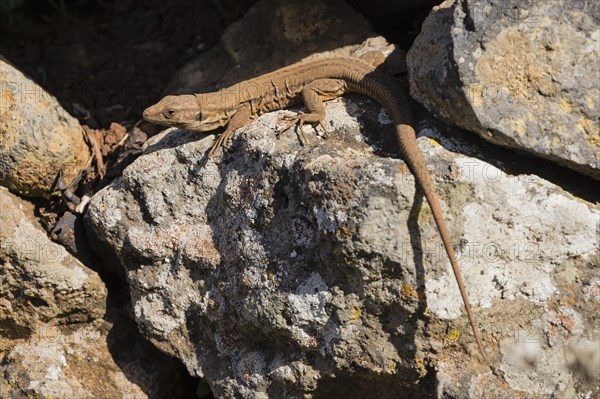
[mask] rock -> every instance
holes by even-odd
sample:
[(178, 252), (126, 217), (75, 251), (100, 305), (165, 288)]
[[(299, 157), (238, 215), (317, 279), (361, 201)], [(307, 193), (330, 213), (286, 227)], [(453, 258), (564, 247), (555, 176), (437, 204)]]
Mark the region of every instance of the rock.
[(62, 325), (92, 321), (102, 317), (105, 312), (106, 292), (105, 286), (97, 274), (82, 264), (61, 246), (50, 241), (33, 216), (32, 207), (12, 194), (5, 187), (0, 187), (0, 200), (2, 211), (0, 215), (0, 294), (0, 323), (18, 336), (25, 336), (21, 331), (32, 332), (40, 322)]
[(600, 88), (597, 77), (600, 72), (598, 60), (600, 47), (597, 23), (600, 18), (600, 3), (595, 1), (554, 1), (526, 2), (514, 0), (501, 2), (485, 0), (449, 0), (434, 9), (423, 25), (422, 31), (409, 51), (408, 58), (411, 95), (444, 122), (476, 133), (486, 140), (548, 159), (594, 178), (600, 179), (600, 138), (599, 131)]
[[(146, 142), (145, 153), (126, 168), (122, 176), (94, 196), (83, 221), (98, 253), (125, 271), (132, 298), (135, 317), (142, 334), (164, 352), (182, 360), (192, 374), (206, 379), (217, 397), (305, 397), (392, 398), (412, 396), (478, 398), (554, 396), (572, 398), (598, 392), (589, 379), (587, 350), (597, 342), (593, 326), (600, 313), (598, 301), (589, 300), (599, 282), (596, 235), (600, 214), (597, 208), (536, 175), (514, 175), (480, 159), (455, 154), (437, 145), (438, 131), (427, 131), (434, 139), (418, 140), (434, 175), (476, 315), (494, 370), (482, 363), (463, 312), (460, 296), (430, 212), (402, 160), (384, 157), (395, 151), (393, 128), (383, 109), (361, 96), (351, 95), (326, 103), (329, 140), (322, 140), (307, 126), (309, 145), (303, 148), (291, 131), (275, 138), (292, 113), (283, 111), (266, 114), (236, 132), (234, 141), (215, 162), (205, 159), (213, 137), (170, 129)], [(328, 38), (338, 25), (353, 28), (366, 25), (343, 21), (347, 12), (324, 12), (331, 3), (301, 2), (286, 10), (271, 1), (268, 8), (261, 2), (225, 34), (221, 44), (182, 69), (166, 91), (178, 93), (211, 90), (299, 60), (318, 49), (327, 50)], [(388, 44), (359, 30), (351, 46), (341, 48), (341, 54), (359, 54), (364, 42), (385, 49)], [(459, 139), (444, 139), (444, 148), (461, 150), (470, 145)], [(272, 44), (252, 41), (251, 37), (268, 37)], [(294, 36), (311, 43), (306, 46), (293, 44)], [(335, 43), (351, 44), (341, 32)], [(558, 355), (567, 349), (574, 353), (568, 360)], [(537, 334), (537, 345), (531, 345), (531, 334)]]
[[(305, 59), (324, 58), (334, 55), (341, 56), (360, 55), (372, 50), (379, 50), (392, 55), (388, 58), (387, 67), (391, 74), (406, 71), (405, 54), (377, 34), (364, 18), (344, 2), (337, 0), (324, 2), (316, 0), (302, 1), (289, 0), (280, 2), (262, 1), (254, 5), (244, 17), (227, 27), (218, 46), (213, 47), (187, 64), (177, 72), (163, 93), (168, 94), (175, 94), (212, 91), (269, 72)], [(256, 38), (266, 38), (257, 41)]]
[[(594, 324), (600, 314), (598, 301), (585, 301), (586, 283), (600, 283), (597, 266), (599, 210), (535, 175), (512, 176), (483, 161), (451, 153), (425, 137), (419, 144), (433, 170), (470, 295), (489, 355), (504, 373), (493, 373), (481, 363), (462, 306), (460, 296), (430, 212), (401, 160), (373, 155), (380, 143), (375, 136), (363, 141), (360, 128), (379, 126), (379, 134), (392, 137), (393, 127), (379, 106), (359, 95), (327, 102), (329, 140), (320, 140), (308, 126), (309, 147), (302, 147), (290, 131), (275, 140), (276, 127), (282, 128), (290, 111), (270, 112), (239, 130), (233, 143), (216, 163), (205, 159), (213, 137), (171, 129), (150, 143), (145, 153), (126, 169), (122, 178), (95, 195), (85, 218), (87, 231), (126, 267), (136, 319), (144, 335), (165, 352), (182, 360), (193, 374), (208, 380), (217, 397), (370, 397), (395, 398), (409, 395), (496, 398), (501, 391), (509, 397), (552, 393), (559, 397), (572, 398), (593, 388), (558, 355), (569, 344), (593, 338)], [(512, 355), (531, 333), (538, 333), (538, 347), (525, 381), (522, 366)], [(438, 384), (415, 384), (427, 375)], [(561, 377), (559, 386), (550, 377), (551, 369)], [(467, 144), (455, 140), (444, 145), (462, 147)], [(527, 335), (514, 337), (521, 327)]]
[(78, 122), (63, 109), (56, 99), (8, 63), (0, 59), (0, 135), (0, 184), (19, 194), (31, 197), (48, 197), (52, 194), (51, 188), (62, 168), (65, 182), (69, 184), (90, 158), (90, 152), (84, 138), (83, 131)]
[(3, 398), (71, 398), (86, 399), (107, 398), (153, 399), (186, 397), (181, 392), (186, 389), (190, 392), (193, 388), (186, 383), (185, 370), (179, 362), (161, 353), (140, 337), (133, 322), (127, 324), (120, 320), (118, 326), (101, 320), (68, 332), (49, 326), (42, 327), (25, 342), (17, 342), (3, 357), (0, 368), (3, 378), (0, 379), (0, 392)]
[(0, 344), (0, 397), (9, 399), (24, 398), (147, 398), (182, 397), (183, 390), (192, 391), (187, 374), (181, 363), (161, 353), (141, 337), (134, 322), (127, 317), (128, 292), (118, 300), (107, 301), (107, 290), (97, 274), (82, 264), (59, 245), (49, 240), (34, 218), (32, 205), (16, 197), (4, 187), (0, 188)]
[(50, 238), (61, 245), (84, 264), (94, 264), (98, 260), (91, 252), (83, 226), (82, 217), (68, 211), (66, 211), (57, 221), (50, 232)]

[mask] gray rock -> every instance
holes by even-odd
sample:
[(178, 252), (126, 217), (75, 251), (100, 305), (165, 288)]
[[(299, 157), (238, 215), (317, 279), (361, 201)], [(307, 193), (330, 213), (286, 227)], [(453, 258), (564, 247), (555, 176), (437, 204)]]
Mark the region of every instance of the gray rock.
[(600, 18), (600, 3), (596, 1), (533, 1), (449, 0), (434, 9), (423, 25), (423, 29), (408, 54), (411, 95), (446, 123), (466, 129), (493, 143), (517, 149), (552, 161), (598, 179), (600, 175), (600, 128), (598, 122), (600, 114), (600, 86), (597, 78), (600, 74), (598, 22)]
[(102, 317), (105, 312), (106, 288), (97, 273), (82, 264), (61, 246), (52, 242), (35, 219), (30, 205), (13, 195), (5, 187), (0, 187), (0, 202), (2, 210), (0, 214), (0, 279), (0, 322), (7, 331), (8, 336), (22, 337), (33, 331), (39, 323), (66, 324), (88, 322)]
[[(572, 371), (560, 353), (569, 345), (586, 339), (595, 342), (593, 325), (600, 313), (598, 302), (584, 300), (588, 284), (600, 284), (596, 262), (599, 210), (535, 176), (511, 176), (478, 159), (453, 154), (425, 137), (419, 143), (433, 172), (461, 259), (461, 265), (489, 355), (502, 372), (493, 373), (481, 363), (466, 318), (462, 316), (461, 299), (428, 207), (416, 193), (413, 179), (401, 160), (373, 155), (380, 142), (373, 136), (365, 144), (360, 127), (379, 126), (379, 134), (392, 137), (392, 125), (380, 107), (363, 97), (353, 96), (328, 102), (326, 126), (332, 131), (329, 140), (320, 140), (308, 126), (309, 147), (302, 147), (291, 132), (274, 139), (289, 111), (269, 113), (239, 130), (231, 147), (215, 162), (205, 159), (212, 137), (172, 129), (150, 143), (145, 153), (126, 169), (122, 178), (95, 195), (85, 218), (89, 233), (125, 266), (137, 321), (143, 334), (162, 350), (182, 360), (193, 374), (207, 379), (218, 397), (364, 397), (395, 398), (408, 395), (497, 398), (500, 391), (508, 396), (553, 394), (572, 399), (594, 388), (584, 377)], [(522, 362), (519, 349), (532, 333), (539, 334), (531, 368)], [(414, 384), (428, 374), (438, 384)], [(553, 315), (546, 310), (559, 302)], [(445, 146), (465, 146), (460, 141)]]
[[(182, 360), (193, 375), (207, 379), (218, 398), (304, 397), (395, 398), (404, 396), (478, 398), (554, 396), (572, 398), (598, 392), (589, 379), (589, 348), (598, 342), (593, 326), (600, 313), (598, 302), (588, 298), (598, 294), (597, 239), (599, 210), (535, 175), (511, 175), (478, 159), (454, 154), (423, 137), (419, 143), (433, 172), (470, 294), (494, 370), (482, 365), (463, 310), (460, 296), (428, 207), (415, 191), (414, 180), (401, 160), (383, 157), (395, 148), (391, 123), (380, 107), (363, 97), (351, 95), (326, 103), (329, 140), (323, 140), (308, 126), (309, 145), (302, 148), (291, 131), (276, 139), (276, 133), (293, 113), (281, 111), (264, 115), (238, 131), (232, 144), (216, 162), (205, 159), (212, 137), (170, 129), (145, 144), (145, 154), (127, 168), (122, 177), (93, 197), (84, 221), (99, 253), (125, 269), (137, 322), (143, 335), (165, 352)], [(330, 3), (296, 2), (295, 19), (274, 3), (260, 4), (225, 34), (222, 43), (182, 70), (166, 92), (208, 91), (299, 60), (311, 52), (328, 49), (329, 28), (366, 26), (344, 22), (345, 8), (337, 14), (308, 12), (328, 9)], [(338, 32), (337, 45), (352, 36), (355, 45), (338, 49), (341, 54), (360, 54), (365, 43), (378, 43), (372, 47), (388, 49), (384, 41), (360, 31), (353, 36)], [(459, 140), (445, 140), (444, 147), (458, 151), (467, 145)], [(305, 55), (303, 45), (292, 45), (295, 36), (311, 42)], [(251, 37), (268, 37), (272, 46), (250, 41)], [(317, 25), (326, 37), (309, 30)]]
[[(120, 328), (102, 320), (97, 322), (80, 326), (70, 331), (64, 331), (48, 325), (42, 326), (30, 337), (25, 341), (17, 341), (4, 353), (0, 367), (0, 394), (7, 399), (44, 398), (62, 398), (93, 399), (102, 398), (155, 399), (183, 397), (181, 391), (187, 387), (182, 384), (183, 368), (179, 362), (161, 353), (140, 338), (133, 323), (123, 329), (123, 320), (119, 321)], [(115, 338), (114, 330), (121, 331)]]
[(0, 143), (0, 184), (19, 194), (31, 197), (48, 197), (52, 194), (51, 188), (61, 168), (63, 170), (65, 183), (69, 184), (90, 158), (90, 152), (84, 138), (84, 133), (78, 122), (63, 109), (56, 99), (4, 60), (0, 59)]
[(11, 194), (6, 188), (0, 186), (0, 334), (0, 397), (8, 399), (41, 398), (152, 398), (177, 397), (185, 387), (182, 383), (186, 374), (179, 362), (161, 353), (139, 335), (135, 324), (126, 316), (127, 307), (113, 301), (107, 306), (107, 290), (97, 274), (72, 257), (63, 247), (50, 241), (34, 218), (32, 205)]

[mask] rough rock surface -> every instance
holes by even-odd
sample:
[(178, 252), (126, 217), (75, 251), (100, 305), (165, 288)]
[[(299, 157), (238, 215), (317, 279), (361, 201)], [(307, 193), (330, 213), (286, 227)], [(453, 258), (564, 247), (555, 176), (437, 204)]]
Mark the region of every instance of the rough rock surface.
[[(144, 336), (162, 350), (182, 360), (192, 374), (206, 378), (218, 397), (302, 397), (395, 398), (399, 397), (518, 398), (551, 395), (568, 398), (589, 397), (599, 392), (593, 384), (599, 337), (592, 335), (600, 313), (597, 229), (600, 215), (596, 207), (533, 175), (511, 175), (490, 164), (445, 150), (463, 150), (465, 142), (444, 140), (444, 148), (423, 137), (419, 143), (433, 172), (489, 356), (493, 361), (493, 371), (481, 363), (448, 262), (427, 205), (415, 191), (414, 180), (401, 160), (387, 157), (395, 148), (392, 125), (381, 108), (363, 97), (350, 95), (327, 103), (329, 140), (322, 140), (307, 126), (309, 145), (302, 148), (291, 131), (276, 139), (275, 134), (292, 114), (286, 110), (265, 115), (236, 132), (234, 143), (215, 162), (205, 159), (213, 138), (171, 129), (146, 143), (146, 153), (126, 169), (123, 176), (94, 196), (85, 219), (86, 229), (95, 240), (97, 253), (122, 263), (130, 286), (136, 320)], [(338, 14), (326, 12), (329, 2), (315, 8), (315, 2), (294, 2), (296, 9), (263, 1), (227, 31), (221, 44), (184, 68), (166, 92), (208, 91), (296, 61), (318, 50), (330, 50), (328, 38), (333, 35), (342, 55), (387, 46), (370, 32), (360, 33), (363, 22), (346, 23), (344, 7)], [(351, 36), (336, 30), (338, 26), (357, 28)], [(271, 43), (251, 41), (251, 37), (268, 37)]]
[(39, 322), (50, 322), (54, 324), (67, 324), (77, 322), (88, 322), (102, 317), (105, 311), (106, 291), (104, 284), (96, 273), (82, 264), (61, 246), (52, 242), (47, 236), (34, 217), (32, 207), (12, 194), (5, 187), (0, 187), (0, 267), (0, 325), (4, 330), (3, 337), (21, 336), (34, 330)]
[(26, 340), (16, 340), (2, 356), (0, 367), (0, 396), (4, 399), (39, 398), (92, 399), (103, 398), (144, 399), (151, 398), (156, 399), (181, 397), (181, 390), (187, 387), (181, 383), (184, 370), (179, 362), (158, 351), (140, 337), (133, 322), (119, 319), (114, 325), (101, 319), (96, 322), (77, 326), (68, 330), (63, 330), (47, 325), (39, 326), (36, 332)]
[(600, 86), (598, 78), (600, 74), (600, 39), (598, 25), (600, 18), (600, 2), (576, 0), (570, 1), (533, 1), (449, 0), (434, 9), (425, 22), (421, 32), (408, 54), (411, 95), (437, 116), (448, 123), (476, 133), (488, 141), (528, 152), (536, 156), (545, 158), (593, 177), (600, 178)]
[(5, 187), (0, 187), (0, 321), (0, 397), (4, 399), (43, 398), (141, 398), (155, 398), (176, 397), (185, 386), (182, 382), (185, 376), (182, 365), (177, 361), (161, 353), (141, 337), (134, 322), (127, 318), (127, 309), (122, 309), (127, 297), (107, 305), (107, 294), (104, 284), (96, 273), (80, 263), (63, 248), (49, 240), (33, 216), (33, 206), (11, 194)]
[[(147, 152), (126, 169), (123, 177), (94, 196), (85, 220), (89, 232), (103, 243), (102, 253), (111, 252), (120, 259), (127, 272), (137, 321), (143, 334), (163, 350), (181, 359), (193, 374), (207, 378), (218, 397), (332, 397), (394, 397), (412, 394), (492, 398), (505, 391), (508, 397), (552, 394), (571, 399), (594, 389), (583, 374), (574, 373), (561, 355), (570, 345), (588, 347), (598, 343), (592, 329), (598, 318), (598, 210), (537, 176), (510, 176), (486, 162), (453, 154), (424, 137), (419, 143), (434, 171), (444, 207), (488, 352), (499, 372), (493, 373), (480, 360), (465, 317), (461, 317), (461, 300), (429, 210), (415, 190), (414, 181), (401, 160), (373, 155), (373, 147), (361, 141), (360, 127), (380, 126), (381, 135), (392, 136), (392, 125), (377, 105), (357, 95), (328, 102), (326, 123), (333, 137), (325, 141), (309, 133), (310, 146), (301, 147), (291, 132), (275, 140), (275, 129), (284, 125), (288, 110), (267, 114), (238, 131), (235, 142), (216, 163), (205, 158), (213, 138), (172, 129), (147, 147)], [(534, 333), (539, 338), (533, 348), (525, 338)], [(533, 357), (533, 367), (522, 360), (523, 352)], [(420, 382), (422, 378), (435, 379), (438, 384)]]
[(51, 188), (61, 168), (65, 182), (69, 184), (89, 159), (90, 152), (84, 138), (84, 133), (78, 122), (63, 109), (55, 98), (4, 60), (0, 60), (0, 184), (19, 194), (31, 197), (48, 197), (51, 193)]

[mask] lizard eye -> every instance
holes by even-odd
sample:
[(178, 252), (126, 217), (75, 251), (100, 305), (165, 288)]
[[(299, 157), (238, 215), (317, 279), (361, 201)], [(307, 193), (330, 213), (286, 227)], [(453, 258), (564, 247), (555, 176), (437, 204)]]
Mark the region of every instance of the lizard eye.
[(196, 121), (200, 121), (201, 119), (201, 113), (199, 112), (195, 114), (195, 119)]
[(168, 109), (163, 112), (164, 117), (168, 119), (172, 118), (175, 114), (175, 111), (172, 109)]

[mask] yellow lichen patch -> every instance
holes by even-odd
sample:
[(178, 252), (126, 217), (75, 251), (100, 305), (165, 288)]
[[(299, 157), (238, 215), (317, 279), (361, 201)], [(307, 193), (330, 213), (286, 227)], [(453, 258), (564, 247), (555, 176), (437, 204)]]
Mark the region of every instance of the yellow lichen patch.
[(427, 373), (427, 371), (424, 364), (424, 359), (419, 357), (415, 359), (415, 364), (418, 371), (421, 376), (425, 376)]
[(431, 222), (433, 218), (433, 214), (430, 209), (428, 204), (424, 204), (421, 208), (412, 209), (408, 216), (408, 220), (412, 222), (417, 222), (421, 227)]
[(460, 337), (460, 331), (456, 329), (452, 329), (446, 334), (445, 339), (449, 341), (457, 341)]
[[(581, 118), (578, 123), (584, 134), (591, 133), (597, 133), (590, 136), (592, 136), (592, 140), (598, 140), (598, 128), (594, 121), (585, 118)], [(596, 130), (596, 132), (593, 131)]]
[(413, 298), (417, 300), (419, 299), (419, 295), (418, 294), (413, 288), (411, 285), (404, 283), (406, 284), (402, 284), (401, 288), (401, 292), (402, 296), (406, 299)]
[(347, 239), (352, 237), (356, 232), (355, 228), (351, 228), (344, 224), (342, 224), (338, 230), (337, 232), (339, 238)]
[(568, 99), (563, 97), (564, 98), (560, 98), (558, 105), (560, 109), (566, 112), (572, 112), (573, 110), (573, 106)]
[[(597, 155), (600, 156), (600, 132), (597, 131), (595, 134), (591, 134), (589, 137), (589, 142), (595, 147), (598, 152)], [(598, 128), (596, 125), (595, 129), (598, 130)]]
[(362, 317), (362, 312), (360, 308), (354, 307), (351, 310), (351, 315), (350, 320), (354, 321), (360, 319), (361, 315)]
[(478, 108), (482, 106), (483, 104), (483, 90), (484, 86), (481, 84), (477, 83), (470, 86), (469, 91), (469, 96), (471, 103), (473, 107)]
[(526, 125), (526, 121), (522, 119), (518, 119), (516, 120), (512, 120), (510, 121), (511, 129), (521, 136), (525, 134), (527, 131)]
[(8, 386), (13, 389), (18, 388), (18, 383), (17, 385), (16, 381), (9, 379), (8, 382)]
[(572, 307), (576, 302), (575, 298), (566, 296), (568, 297), (561, 298), (561, 304), (564, 306)]
[(436, 140), (432, 138), (428, 138), (429, 142), (434, 145), (439, 146), (441, 146), (441, 144)]
[(384, 371), (385, 372), (388, 374), (395, 374), (396, 372), (397, 367), (397, 363), (392, 361), (386, 362)]
[(558, 312), (561, 307), (571, 307), (576, 303), (575, 299), (571, 297), (565, 296), (566, 297), (558, 298), (550, 302), (554, 309)]
[(475, 69), (477, 78), (481, 85), (481, 101), (505, 101), (509, 96), (514, 103), (534, 103), (538, 101), (538, 93), (542, 93), (546, 96), (556, 94), (561, 90), (552, 79), (552, 71), (540, 67), (540, 61), (545, 55), (545, 51), (538, 48), (525, 33), (515, 27), (504, 30), (493, 40), (487, 44), (486, 51), (479, 59)]
[(417, 216), (419, 224), (425, 225), (426, 224), (430, 222), (433, 218), (433, 214), (431, 210), (431, 208), (429, 208), (428, 204), (423, 204), (423, 205), (420, 210), (415, 216)]
[(595, 94), (595, 96), (586, 96), (585, 98), (585, 102), (587, 107), (593, 110), (595, 109), (596, 99), (598, 95), (598, 91), (596, 90), (594, 90)]
[(569, 130), (573, 130), (573, 127), (577, 129), (578, 133), (581, 135), (585, 135), (586, 133), (586, 126), (588, 125), (587, 120), (580, 120), (574, 125), (575, 126), (571, 125), (562, 126), (560, 130), (563, 134), (567, 134)]
[(268, 272), (267, 278), (268, 276), (268, 281), (274, 286), (279, 286), (278, 281), (274, 272)]

